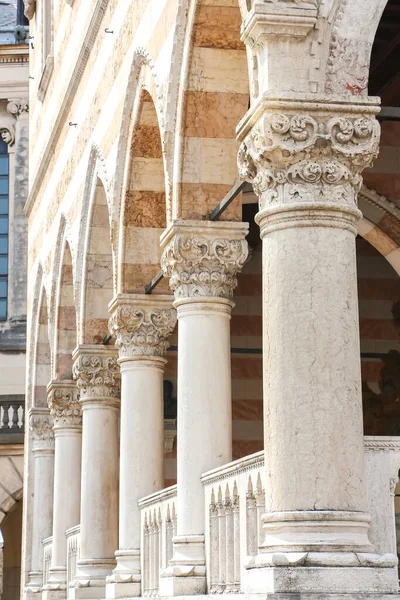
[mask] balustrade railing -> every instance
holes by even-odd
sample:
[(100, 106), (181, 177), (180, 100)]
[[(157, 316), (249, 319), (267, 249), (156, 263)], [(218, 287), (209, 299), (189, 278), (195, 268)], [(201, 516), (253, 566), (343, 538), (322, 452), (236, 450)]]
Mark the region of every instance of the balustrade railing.
[(142, 551), (141, 555), (142, 565), (142, 596), (155, 596), (159, 595), (160, 572), (167, 567), (173, 554), (172, 538), (176, 533), (177, 520), (176, 509), (176, 485), (141, 499), (138, 504), (141, 510), (141, 543)]
[(206, 556), (208, 587), (209, 593), (239, 593), (241, 589), (241, 574), (248, 557), (255, 556), (258, 551), (258, 544), (261, 539), (261, 516), (265, 509), (263, 474), (264, 453), (260, 452), (206, 473), (202, 477), (205, 492), (206, 534)]
[(53, 540), (52, 536), (47, 538), (42, 541), (43, 549), (43, 588), (47, 585), (49, 577), (49, 572), (51, 564), (52, 556), (52, 544)]
[(79, 525), (66, 530), (67, 556), (67, 586), (70, 587), (73, 583), (73, 581), (77, 571), (77, 561), (79, 557), (80, 543), (80, 527)]
[(0, 439), (1, 443), (11, 442), (9, 443), (23, 442), (24, 424), (24, 397), (22, 396), (12, 397), (14, 396), (4, 397), (0, 401)]

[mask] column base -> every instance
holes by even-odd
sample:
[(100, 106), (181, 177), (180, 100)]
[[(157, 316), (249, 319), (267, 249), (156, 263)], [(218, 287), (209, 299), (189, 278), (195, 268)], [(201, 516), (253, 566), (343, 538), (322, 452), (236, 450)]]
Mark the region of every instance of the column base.
[(260, 549), (261, 553), (339, 553), (368, 553), (374, 550), (368, 538), (368, 532), (371, 519), (370, 514), (356, 511), (337, 511), (319, 510), (307, 511), (287, 511), (266, 513), (262, 516), (264, 539)]
[(107, 577), (115, 566), (115, 559), (92, 559), (90, 560), (80, 560), (77, 564), (77, 572), (72, 585), (69, 589), (68, 598), (72, 600), (96, 600), (105, 598), (105, 589)]
[(197, 595), (202, 595), (206, 593), (206, 575), (205, 558), (204, 535), (189, 535), (187, 536), (175, 536), (173, 539), (173, 547), (174, 553), (168, 568), (161, 572), (159, 595), (164, 596)]
[(43, 588), (42, 596), (42, 600), (65, 600), (67, 596), (66, 586), (63, 587), (65, 588), (53, 589), (49, 589), (46, 585), (46, 588)]
[(261, 554), (249, 560), (243, 578), (243, 590), (245, 594), (272, 594), (279, 593), (312, 594), (314, 600), (318, 600), (315, 594), (353, 594), (358, 594), (364, 598), (366, 594), (396, 594), (399, 589), (397, 567), (397, 557), (393, 555), (378, 556), (373, 554), (333, 553), (277, 553), (273, 554)]
[(131, 597), (136, 597), (141, 595), (141, 576), (140, 553), (140, 549), (130, 549), (128, 550), (120, 550), (116, 551), (115, 556), (117, 564), (112, 574), (106, 578), (106, 598), (115, 599)]
[(27, 583), (25, 587), (25, 594), (35, 594), (42, 592), (43, 580), (43, 572), (29, 571), (29, 578)]

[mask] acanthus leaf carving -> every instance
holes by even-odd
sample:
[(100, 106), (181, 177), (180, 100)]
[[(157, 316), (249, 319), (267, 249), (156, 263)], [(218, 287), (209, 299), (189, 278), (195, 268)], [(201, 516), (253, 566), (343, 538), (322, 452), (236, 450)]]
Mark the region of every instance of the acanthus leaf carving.
[(81, 402), (87, 399), (104, 398), (119, 398), (120, 392), (120, 371), (116, 355), (109, 353), (92, 351), (88, 350), (87, 352), (79, 352), (77, 357), (73, 365), (73, 377), (76, 379), (80, 394)]
[(238, 155), (238, 167), (241, 178), (251, 182), (255, 192), (260, 197), (260, 208), (280, 204), (304, 202), (321, 202), (356, 205), (356, 197), (362, 185), (361, 172), (371, 164), (379, 149), (380, 127), (378, 121), (374, 118), (354, 115), (350, 112), (331, 117), (324, 112), (316, 110), (311, 114), (291, 114), (276, 111), (266, 112), (243, 139)]
[(29, 426), (32, 434), (33, 446), (33, 451), (42, 450), (54, 450), (54, 442), (53, 419), (49, 411), (41, 410), (43, 411), (31, 411), (29, 419)]
[(242, 239), (228, 239), (221, 237), (204, 235), (200, 237), (199, 232), (193, 236), (178, 232), (166, 246), (162, 255), (161, 264), (164, 274), (170, 277), (170, 287), (174, 292), (177, 299), (196, 297), (219, 297), (229, 299), (233, 297), (233, 291), (237, 285), (237, 275), (243, 267), (248, 255), (248, 247), (244, 233)]
[(52, 382), (48, 388), (48, 404), (50, 409), (50, 413), (54, 420), (54, 428), (60, 428), (64, 427), (69, 428), (80, 428), (82, 424), (82, 419), (81, 406), (79, 400), (79, 393), (75, 382)]
[(176, 311), (171, 306), (167, 307), (171, 302), (166, 302), (164, 307), (155, 301), (155, 305), (150, 302), (133, 300), (132, 304), (122, 304), (116, 307), (109, 321), (110, 334), (115, 335), (120, 358), (125, 357), (164, 357), (169, 346), (168, 339), (176, 325)]

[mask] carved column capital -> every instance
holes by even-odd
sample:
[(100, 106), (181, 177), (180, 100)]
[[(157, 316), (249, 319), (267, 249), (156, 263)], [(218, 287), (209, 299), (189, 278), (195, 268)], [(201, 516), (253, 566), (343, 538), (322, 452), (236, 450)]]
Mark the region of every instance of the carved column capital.
[(46, 451), (54, 451), (54, 443), (53, 420), (49, 410), (46, 408), (31, 408), (29, 414), (29, 426), (32, 434), (33, 448), (33, 452)]
[(247, 0), (248, 9), (248, 13), (244, 21), (242, 29), (242, 40), (252, 48), (262, 45), (263, 37), (279, 36), (304, 37), (313, 28), (317, 20), (318, 10), (319, 4), (318, 0)]
[(119, 406), (120, 386), (120, 369), (117, 361), (118, 355), (117, 351), (113, 346), (87, 345), (81, 345), (75, 351), (73, 357), (74, 362), (73, 367), (73, 376), (77, 383), (80, 396), (80, 401), (84, 403), (91, 400), (115, 400), (115, 404)]
[(146, 357), (164, 357), (169, 346), (168, 339), (176, 325), (176, 311), (172, 306), (173, 297), (167, 296), (152, 296), (128, 294), (119, 294), (113, 301), (109, 308), (111, 315), (109, 326), (110, 333), (116, 337), (116, 346), (119, 350), (119, 358)]
[(243, 267), (248, 255), (248, 245), (245, 239), (248, 232), (248, 225), (244, 223), (224, 222), (186, 221), (176, 221), (166, 230), (161, 239), (163, 249), (161, 264), (164, 274), (170, 277), (170, 287), (174, 291), (176, 300), (181, 299), (201, 297), (231, 299), (237, 284), (237, 275)]
[(7, 105), (7, 111), (11, 114), (17, 119), (21, 114), (26, 113), (28, 116), (29, 110), (29, 104), (24, 100), (10, 100)]
[(50, 409), (50, 413), (53, 418), (55, 429), (70, 428), (74, 428), (79, 429), (82, 425), (82, 421), (81, 406), (79, 402), (79, 395), (77, 385), (74, 381), (55, 381), (50, 383), (47, 389), (48, 395), (48, 404)]
[(241, 143), (238, 155), (238, 167), (241, 178), (252, 183), (254, 191), (259, 197), (261, 212), (264, 208), (272, 211), (292, 207), (308, 209), (313, 207), (356, 209), (358, 193), (362, 184), (361, 172), (370, 165), (379, 152), (380, 126), (375, 116), (379, 109), (376, 105), (366, 102), (347, 104), (322, 102), (294, 101), (279, 101), (265, 99), (245, 117), (239, 127), (239, 139)]

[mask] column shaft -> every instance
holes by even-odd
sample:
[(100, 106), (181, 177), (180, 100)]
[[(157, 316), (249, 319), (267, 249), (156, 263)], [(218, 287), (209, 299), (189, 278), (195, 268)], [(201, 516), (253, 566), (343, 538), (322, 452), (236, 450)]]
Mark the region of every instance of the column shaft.
[(178, 506), (179, 516), (177, 526), (178, 536), (203, 535), (205, 519), (201, 474), (231, 461), (232, 451), (231, 369), (230, 364), (230, 317), (232, 304), (229, 300), (213, 301), (191, 299), (176, 301), (179, 322), (178, 337), (178, 424), (179, 428), (177, 462), (178, 496)]
[(74, 584), (73, 598), (88, 598), (87, 588), (90, 587), (90, 598), (104, 598), (105, 579), (115, 566), (114, 553), (118, 545), (118, 446), (119, 406), (119, 369), (114, 348), (106, 346), (80, 346), (75, 350), (73, 371), (79, 391), (82, 408), (82, 446), (80, 554), (77, 565), (77, 573)]
[(247, 224), (186, 221), (174, 223), (162, 237), (163, 252), (162, 263), (164, 273), (170, 276), (170, 286), (174, 290), (179, 323), (178, 332), (178, 446), (177, 469), (178, 482), (177, 507), (177, 536), (173, 539), (174, 555), (161, 581), (160, 595), (204, 594), (206, 590), (204, 538), (205, 528), (204, 497), (201, 476), (203, 472), (230, 462), (232, 449), (231, 382), (230, 357), (230, 333), (229, 328), (233, 290), (237, 284), (236, 276), (247, 258)]
[(34, 478), (33, 515), (31, 568), (26, 589), (35, 592), (41, 592), (43, 579), (43, 552), (42, 541), (51, 535), (52, 531), (53, 513), (54, 449), (54, 435), (52, 429), (52, 421), (48, 409), (30, 409), (30, 426), (32, 433), (32, 449), (34, 456)]
[(327, 103), (322, 100), (310, 104), (291, 99), (276, 101), (263, 98), (255, 119), (250, 113), (242, 122), (238, 132), (242, 142), (238, 156), (241, 175), (251, 181), (260, 201), (260, 211), (256, 218), (263, 242), (263, 358), (264, 380), (264, 432), (266, 479), (266, 512), (263, 517), (264, 540), (257, 558), (248, 561), (249, 574), (245, 587), (246, 592), (277, 592), (350, 593), (370, 590), (379, 578), (380, 591), (394, 589), (393, 557), (386, 561), (372, 554), (373, 548), (368, 539), (369, 517), (364, 473), (364, 459), (355, 239), (360, 212), (357, 207), (357, 194), (362, 183), (361, 172), (377, 154), (379, 142), (379, 125), (375, 119), (376, 107), (368, 99), (350, 104)]
[(54, 422), (55, 452), (54, 477), (54, 507), (52, 557), (47, 587), (47, 600), (65, 596), (67, 572), (67, 544), (65, 534), (66, 530), (79, 524), (80, 520), (81, 457), (82, 439), (82, 424), (81, 409), (78, 399), (78, 394), (75, 382), (69, 381), (55, 382), (48, 385), (48, 402)]
[(121, 427), (120, 450), (120, 509), (119, 548), (116, 553), (117, 565), (112, 575), (108, 578), (107, 597), (116, 598), (140, 595), (141, 569), (140, 554), (141, 524), (138, 500), (163, 488), (164, 429), (163, 424), (163, 376), (168, 338), (177, 322), (171, 296), (150, 296), (119, 294), (112, 302), (109, 308), (111, 315), (109, 326), (111, 332), (116, 338), (116, 345), (119, 349), (119, 360), (121, 371)]

